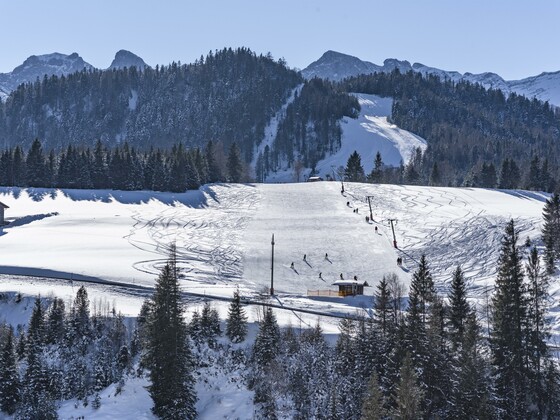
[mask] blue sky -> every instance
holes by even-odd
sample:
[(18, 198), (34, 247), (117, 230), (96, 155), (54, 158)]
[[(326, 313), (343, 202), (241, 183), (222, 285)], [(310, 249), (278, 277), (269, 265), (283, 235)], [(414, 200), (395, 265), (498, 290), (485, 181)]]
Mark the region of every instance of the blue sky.
[(509, 80), (560, 69), (559, 39), (560, 1), (478, 0), (461, 1), (449, 0), (371, 0), (367, 1), (295, 0), (186, 1), (100, 0), (81, 1), (41, 0), (0, 1), (0, 72), (10, 71), (29, 56), (55, 52), (67, 53), (78, 52), (86, 61), (97, 67), (108, 67), (117, 50), (126, 49), (138, 54), (150, 65), (167, 64), (172, 61), (191, 62), (210, 51), (227, 46), (246, 46), (259, 53), (271, 52), (275, 58), (284, 57), (291, 67), (303, 68), (330, 49), (349, 54), (380, 65), (385, 58), (404, 59), (447, 70), (478, 72), (492, 71)]

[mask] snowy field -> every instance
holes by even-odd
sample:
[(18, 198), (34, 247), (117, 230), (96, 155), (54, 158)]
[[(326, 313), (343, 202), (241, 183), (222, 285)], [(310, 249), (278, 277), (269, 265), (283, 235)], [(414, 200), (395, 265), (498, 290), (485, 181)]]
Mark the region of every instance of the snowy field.
[[(546, 195), (532, 192), (457, 188), (440, 188), (346, 183), (343, 196), (338, 182), (290, 184), (227, 184), (206, 186), (199, 190), (182, 194), (135, 192), (18, 189), (0, 188), (0, 201), (8, 205), (5, 216), (10, 222), (1, 233), (0, 273), (12, 275), (1, 277), (2, 291), (13, 291), (73, 294), (72, 280), (96, 279), (152, 288), (160, 267), (166, 261), (169, 242), (177, 243), (179, 261), (185, 276), (181, 281), (184, 291), (211, 296), (230, 297), (238, 286), (244, 296), (257, 297), (267, 291), (271, 276), (271, 236), (275, 235), (274, 285), (277, 295), (272, 302), (288, 307), (304, 308), (328, 314), (343, 315), (371, 306), (371, 298), (315, 298), (307, 296), (307, 290), (336, 290), (332, 283), (341, 277), (365, 280), (372, 286), (364, 289), (370, 297), (383, 274), (394, 272), (407, 286), (420, 254), (426, 254), (439, 289), (444, 293), (456, 264), (461, 264), (470, 281), (470, 296), (482, 307), (494, 281), (500, 241), (506, 221), (514, 217), (522, 241), (528, 237), (540, 244), (541, 215)], [(116, 303), (125, 314), (135, 314), (145, 293), (119, 289), (108, 285), (97, 285), (94, 293)], [(67, 279), (56, 283), (12, 277), (18, 273)], [(304, 320), (293, 318), (285, 322), (314, 324), (317, 316), (306, 314)], [(366, 196), (372, 196), (373, 222), (366, 223), (365, 216), (369, 214)], [(395, 219), (395, 232), (398, 248), (394, 248), (389, 219)], [(398, 267), (395, 260), (400, 256), (404, 258), (404, 267)], [(335, 332), (337, 322), (333, 321), (329, 332)], [(557, 283), (552, 289), (558, 298)], [(556, 298), (554, 314), (559, 309)], [(227, 303), (221, 305), (225, 315)]]
[[(200, 294), (188, 297), (187, 315), (201, 308), (206, 297), (229, 297), (238, 286), (245, 297), (259, 300), (271, 283), (271, 236), (275, 234), (274, 284), (277, 295), (269, 301), (286, 309), (275, 309), (279, 324), (307, 329), (319, 320), (331, 344), (336, 340), (338, 318), (327, 315), (355, 314), (371, 307), (374, 287), (385, 273), (395, 273), (407, 287), (421, 253), (425, 253), (439, 290), (445, 293), (455, 266), (461, 264), (470, 282), (469, 294), (482, 316), (494, 282), (500, 242), (506, 222), (514, 217), (523, 242), (528, 236), (540, 246), (541, 215), (546, 195), (532, 192), (457, 188), (440, 188), (346, 183), (344, 196), (337, 181), (293, 184), (239, 184), (209, 185), (197, 191), (180, 194), (137, 192), (14, 189), (0, 188), (0, 201), (8, 205), (6, 216), (10, 222), (0, 234), (0, 292), (22, 292), (26, 303), (2, 308), (3, 320), (14, 325), (26, 322), (30, 314), (33, 295), (59, 296), (69, 303), (84, 280), (102, 281), (88, 284), (88, 292), (93, 308), (114, 307), (128, 317), (137, 315), (143, 300), (150, 294), (170, 242), (175, 241), (185, 277), (181, 282), (183, 291)], [(221, 371), (218, 365), (201, 371), (203, 379), (197, 382), (199, 418), (250, 418), (253, 410), (252, 393), (235, 381), (223, 379), (239, 377), (238, 373)], [(113, 386), (102, 391), (102, 408), (97, 411), (73, 400), (64, 402), (58, 411), (61, 418), (105, 419), (118, 417), (152, 419), (146, 379), (130, 378), (117, 398)], [(346, 278), (356, 276), (373, 286), (365, 288), (366, 296), (353, 298), (320, 298), (307, 296), (307, 289), (337, 289), (331, 284), (341, 276)], [(553, 279), (553, 317), (555, 337), (560, 333), (559, 280)], [(258, 306), (249, 306), (250, 338), (255, 335), (262, 312)], [(213, 303), (223, 320), (227, 314), (228, 301), (218, 300)], [(370, 214), (366, 196), (371, 196), (373, 221), (367, 224), (364, 217)], [(393, 219), (398, 250), (394, 248), (389, 219)], [(114, 281), (133, 286), (124, 288), (102, 282)], [(325, 315), (303, 313), (289, 308), (311, 310)], [(404, 257), (404, 267), (397, 267), (396, 257)]]

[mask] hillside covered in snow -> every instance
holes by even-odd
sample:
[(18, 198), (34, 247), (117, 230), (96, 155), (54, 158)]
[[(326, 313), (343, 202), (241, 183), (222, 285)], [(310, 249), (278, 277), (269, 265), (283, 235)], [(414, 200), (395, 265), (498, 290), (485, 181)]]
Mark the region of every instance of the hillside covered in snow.
[[(182, 194), (80, 190), (1, 189), (0, 200), (9, 206), (6, 213), (9, 224), (3, 228), (0, 238), (4, 251), (0, 257), (0, 273), (55, 277), (71, 280), (113, 281), (150, 288), (167, 256), (167, 244), (177, 243), (180, 266), (184, 273), (183, 290), (210, 296), (230, 297), (238, 286), (244, 295), (257, 296), (270, 286), (270, 240), (275, 235), (275, 257), (274, 284), (278, 301), (284, 305), (336, 313), (351, 313), (363, 302), (341, 299), (326, 303), (306, 295), (308, 290), (326, 289), (337, 290), (331, 284), (340, 278), (359, 277), (374, 287), (385, 273), (395, 272), (407, 286), (421, 254), (425, 254), (432, 268), (438, 289), (445, 292), (456, 264), (462, 266), (470, 282), (469, 295), (477, 302), (493, 284), (496, 274), (499, 246), (505, 223), (513, 217), (524, 241), (526, 237), (539, 246), (542, 208), (548, 195), (533, 192), (460, 188), (442, 188), (345, 183), (345, 193), (341, 195), (339, 182), (292, 184), (237, 184), (209, 185), (199, 190)], [(373, 220), (366, 224), (365, 216), (369, 216), (367, 196), (371, 197)], [(398, 248), (394, 248), (390, 222), (393, 218)], [(398, 256), (404, 258), (404, 269), (395, 264)], [(2, 286), (5, 290), (12, 287), (5, 279)], [(555, 280), (552, 291), (557, 292), (560, 286)], [(374, 288), (366, 289), (366, 294), (372, 295)]]

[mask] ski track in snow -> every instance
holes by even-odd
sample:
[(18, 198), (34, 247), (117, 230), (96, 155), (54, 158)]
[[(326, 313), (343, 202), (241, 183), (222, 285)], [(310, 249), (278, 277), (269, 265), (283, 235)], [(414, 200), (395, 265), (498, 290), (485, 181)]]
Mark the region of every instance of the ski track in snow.
[[(16, 274), (19, 266), (22, 275), (31, 268), (35, 274), (48, 270), (151, 286), (168, 256), (168, 244), (176, 241), (179, 266), (183, 269), (182, 288), (195, 293), (229, 297), (237, 285), (245, 296), (256, 297), (271, 285), (271, 235), (275, 233), (274, 287), (279, 305), (335, 314), (353, 313), (363, 307), (370, 307), (374, 288), (385, 273), (395, 272), (404, 284), (406, 291), (421, 254), (425, 254), (439, 292), (446, 293), (456, 266), (461, 265), (469, 281), (469, 296), (480, 305), (492, 291), (504, 228), (511, 217), (515, 219), (521, 245), (528, 236), (542, 250), (540, 227), (546, 194), (533, 192), (345, 183), (345, 193), (341, 195), (339, 182), (289, 184), (219, 184), (206, 186), (197, 191), (174, 196), (162, 193), (85, 191), (35, 196), (32, 191), (5, 189), (0, 192), (2, 202), (7, 203), (9, 220), (17, 221), (0, 236), (3, 252), (0, 256), (0, 272)], [(307, 290), (336, 289), (332, 284), (341, 274), (347, 279), (355, 275), (371, 284), (361, 299), (317, 298), (307, 296)], [(554, 331), (560, 333), (559, 287), (557, 277), (552, 280)], [(395, 230), (398, 249), (394, 249), (390, 219), (396, 219)], [(367, 224), (364, 217), (370, 214), (366, 196), (372, 196), (372, 220)], [(396, 265), (396, 257), (404, 257), (403, 268)], [(52, 218), (36, 216), (57, 213)], [(30, 223), (16, 222), (34, 219)]]
[[(141, 250), (155, 254), (155, 258), (141, 261), (134, 264), (135, 269), (156, 276), (168, 259), (169, 243), (176, 242), (178, 264), (186, 279), (204, 283), (229, 283), (241, 279), (243, 271), (239, 240), (246, 226), (250, 214), (259, 201), (259, 195), (255, 187), (239, 185), (231, 185), (227, 195), (220, 195), (219, 201), (212, 202), (207, 209), (195, 209), (179, 205), (175, 206), (155, 207), (152, 211), (134, 210), (132, 217), (135, 222), (127, 239), (131, 245)], [(221, 187), (207, 187), (219, 192)]]

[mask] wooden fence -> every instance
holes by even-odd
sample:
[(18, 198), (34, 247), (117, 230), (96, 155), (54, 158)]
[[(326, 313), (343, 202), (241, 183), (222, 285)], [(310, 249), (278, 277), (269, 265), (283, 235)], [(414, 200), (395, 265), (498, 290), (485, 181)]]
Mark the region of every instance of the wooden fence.
[(310, 296), (317, 296), (336, 297), (341, 297), (339, 291), (327, 290), (307, 290), (307, 295)]

